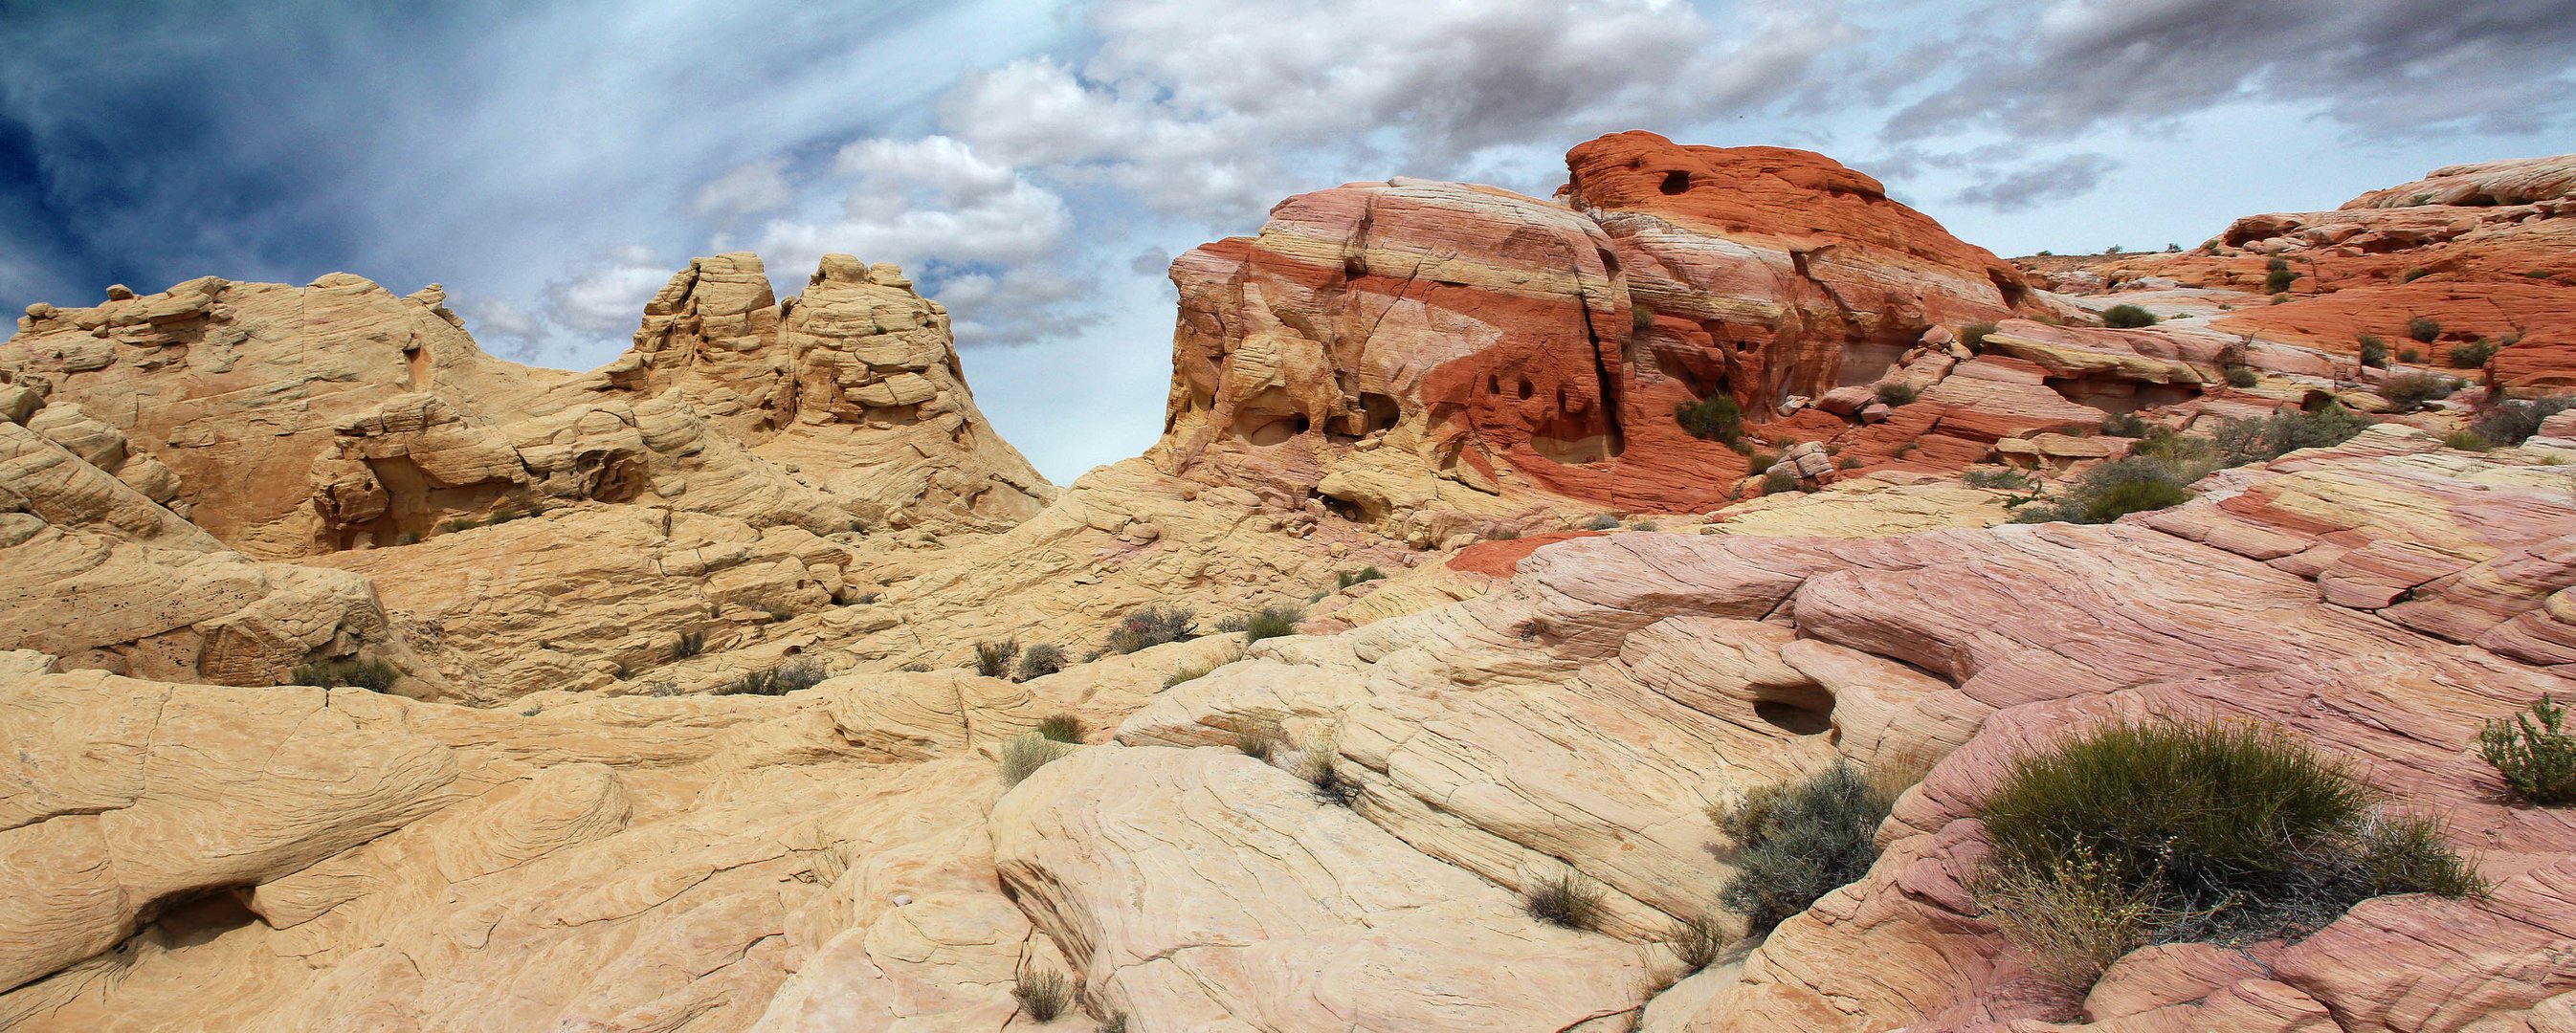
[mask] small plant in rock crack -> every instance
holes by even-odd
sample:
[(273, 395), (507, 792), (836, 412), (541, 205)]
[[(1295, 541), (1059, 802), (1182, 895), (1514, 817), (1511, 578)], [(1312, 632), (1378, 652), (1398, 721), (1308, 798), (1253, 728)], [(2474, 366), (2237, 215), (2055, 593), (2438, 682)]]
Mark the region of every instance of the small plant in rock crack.
[(1715, 919), (1704, 916), (1693, 916), (1678, 923), (1664, 940), (1680, 962), (1686, 974), (1702, 971), (1715, 962), (1731, 942), (1724, 929)]
[(380, 693), (388, 691), (400, 675), (391, 664), (379, 659), (349, 657), (299, 665), (290, 673), (294, 684), (317, 687), (357, 687)]
[(1288, 745), (1286, 733), (1277, 720), (1265, 718), (1251, 722), (1236, 732), (1233, 743), (1240, 753), (1268, 763)]
[(1051, 1022), (1065, 1014), (1073, 996), (1073, 988), (1066, 976), (1050, 968), (1023, 974), (1014, 986), (1013, 997), (1029, 1018), (1041, 1024)]
[(1570, 929), (1595, 930), (1604, 913), (1603, 895), (1601, 889), (1569, 871), (1535, 879), (1524, 892), (1524, 909), (1532, 918)]
[(1198, 636), (1194, 622), (1195, 611), (1182, 608), (1147, 607), (1125, 614), (1108, 634), (1107, 649), (1109, 653), (1124, 654), (1172, 642), (1189, 640)]
[(1345, 571), (1336, 575), (1336, 590), (1344, 590), (1358, 584), (1385, 578), (1385, 573), (1374, 565), (1356, 571)]
[(671, 652), (671, 656), (674, 661), (686, 659), (700, 655), (704, 650), (707, 638), (703, 632), (695, 631), (684, 631), (679, 636)]
[(1325, 803), (1349, 807), (1362, 795), (1363, 786), (1347, 774), (1333, 749), (1327, 745), (1305, 749), (1299, 773), (1311, 786), (1317, 799)]

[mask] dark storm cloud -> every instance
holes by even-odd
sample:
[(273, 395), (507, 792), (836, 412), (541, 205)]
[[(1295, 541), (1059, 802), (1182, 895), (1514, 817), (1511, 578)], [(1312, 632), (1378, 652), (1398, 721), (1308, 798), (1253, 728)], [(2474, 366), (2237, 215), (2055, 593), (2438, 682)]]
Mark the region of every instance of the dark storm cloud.
[(1952, 195), (1952, 202), (2000, 212), (2015, 212), (2070, 199), (2092, 191), (2120, 163), (2104, 154), (2084, 153), (2029, 165), (1995, 177)]
[(2312, 104), (2322, 115), (2377, 134), (2459, 130), (2527, 132), (2565, 122), (2576, 106), (2576, 0), (2334, 0), (2330, 2), (2247, 2), (2243, 0), (2067, 0), (2030, 15), (2027, 5), (2003, 4), (1986, 9), (1967, 32), (1926, 45), (1968, 68), (1955, 83), (1899, 110), (1885, 132), (1897, 141), (1968, 129), (1991, 129), (2026, 138), (2061, 138), (2105, 128), (2166, 123), (2214, 105), (2241, 100)]

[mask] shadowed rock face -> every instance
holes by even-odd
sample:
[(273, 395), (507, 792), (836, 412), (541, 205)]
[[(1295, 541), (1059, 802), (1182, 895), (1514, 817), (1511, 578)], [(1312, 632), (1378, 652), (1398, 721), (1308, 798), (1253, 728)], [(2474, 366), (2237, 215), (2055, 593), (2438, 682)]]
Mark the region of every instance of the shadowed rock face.
[[(1723, 502), (1746, 467), (1742, 457), (1679, 430), (1673, 406), (1724, 392), (1759, 425), (1785, 400), (1876, 380), (1934, 327), (2010, 317), (2023, 300), (2019, 272), (1885, 196), (1876, 182), (1811, 152), (1681, 147), (1644, 132), (1588, 142), (1568, 155), (1570, 181), (1555, 204), (1483, 187), (1407, 180), (1346, 186), (1283, 201), (1257, 237), (1224, 240), (1182, 255), (1171, 272), (1182, 296), (1166, 437), (1155, 456), (1165, 469), (1214, 480), (1259, 483), (1292, 498), (1313, 492), (1373, 518), (1474, 492), (1506, 496), (1534, 491), (1651, 511), (1703, 508)], [(1381, 447), (1412, 457), (1428, 473), (1401, 484), (1381, 457), (1352, 456)]]

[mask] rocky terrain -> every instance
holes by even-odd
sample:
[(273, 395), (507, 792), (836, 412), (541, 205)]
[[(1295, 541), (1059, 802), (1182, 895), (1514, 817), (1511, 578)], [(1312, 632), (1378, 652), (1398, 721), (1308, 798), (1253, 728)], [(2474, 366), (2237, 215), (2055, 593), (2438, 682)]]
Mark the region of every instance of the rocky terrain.
[[(1415, 179), (1351, 184), (1284, 200), (1257, 231), (1182, 255), (1165, 436), (1149, 451), (1060, 488), (1040, 477), (977, 411), (945, 312), (892, 266), (827, 255), (800, 296), (779, 300), (752, 254), (697, 258), (647, 305), (630, 351), (586, 374), (527, 368), (481, 352), (435, 286), (406, 296), (343, 273), (301, 287), (201, 279), (88, 307), (31, 306), (0, 355), (0, 1028), (34, 1030), (2258, 1030), (2576, 1031), (2576, 813), (2517, 800), (2478, 752), (2482, 724), (2576, 689), (2576, 415), (2553, 400), (2576, 381), (2576, 156), (2447, 168), (2327, 212), (2251, 215), (2190, 252), (2006, 260), (1954, 237), (1866, 176), (1807, 151), (1692, 147), (1629, 132), (1578, 145), (1553, 199)], [(2150, 715), (2283, 726), (2440, 827), (2491, 889), (2370, 898), (2301, 940), (2157, 944), (2123, 956), (2086, 990), (2045, 979), (1980, 902), (1980, 805), (2018, 756), (2076, 730)], [(1718, 904), (1747, 854), (1709, 812), (1841, 763), (1898, 792), (1868, 873), (1765, 932)], [(2154, 504), (2095, 509), (2103, 476), (2144, 462), (2189, 475)], [(1550, 886), (1582, 886), (1598, 912), (1569, 926), (1531, 906)], [(1697, 925), (1733, 942), (1701, 959), (1675, 933)], [(1061, 650), (1061, 663), (1008, 663), (1001, 643)], [(1140, 641), (1145, 607), (1195, 612)], [(1061, 1016), (1031, 1001), (1050, 975), (1069, 986)]]

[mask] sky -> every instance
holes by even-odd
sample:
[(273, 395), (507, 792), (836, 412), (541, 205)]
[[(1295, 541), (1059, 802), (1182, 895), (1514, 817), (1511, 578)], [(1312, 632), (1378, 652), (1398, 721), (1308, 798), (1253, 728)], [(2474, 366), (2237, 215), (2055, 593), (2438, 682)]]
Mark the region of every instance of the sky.
[(1867, 173), (1965, 239), (2006, 255), (2198, 244), (2244, 213), (2321, 209), (2448, 164), (2576, 151), (2576, 0), (1863, 0), (1755, 3), (1673, 0), (1145, 0), (828, 3), (717, 2), (143, 3), (120, 0), (0, 0), (0, 308), (95, 304), (110, 282), (149, 292), (201, 275), (292, 284), (347, 270), (404, 293), (436, 281), (488, 351), (549, 367), (590, 368), (624, 350), (646, 300), (692, 256), (754, 249), (786, 297), (829, 251), (900, 264), (951, 311), (968, 380), (995, 427), (1058, 483), (1144, 449), (1158, 433), (1169, 374), (1173, 255), (1222, 236), (1255, 234), (1271, 204), (1299, 192), (1399, 175), (1489, 183), (1545, 198), (1562, 182), (1564, 150), (1601, 133), (1647, 128), (1684, 143), (1809, 147)]

